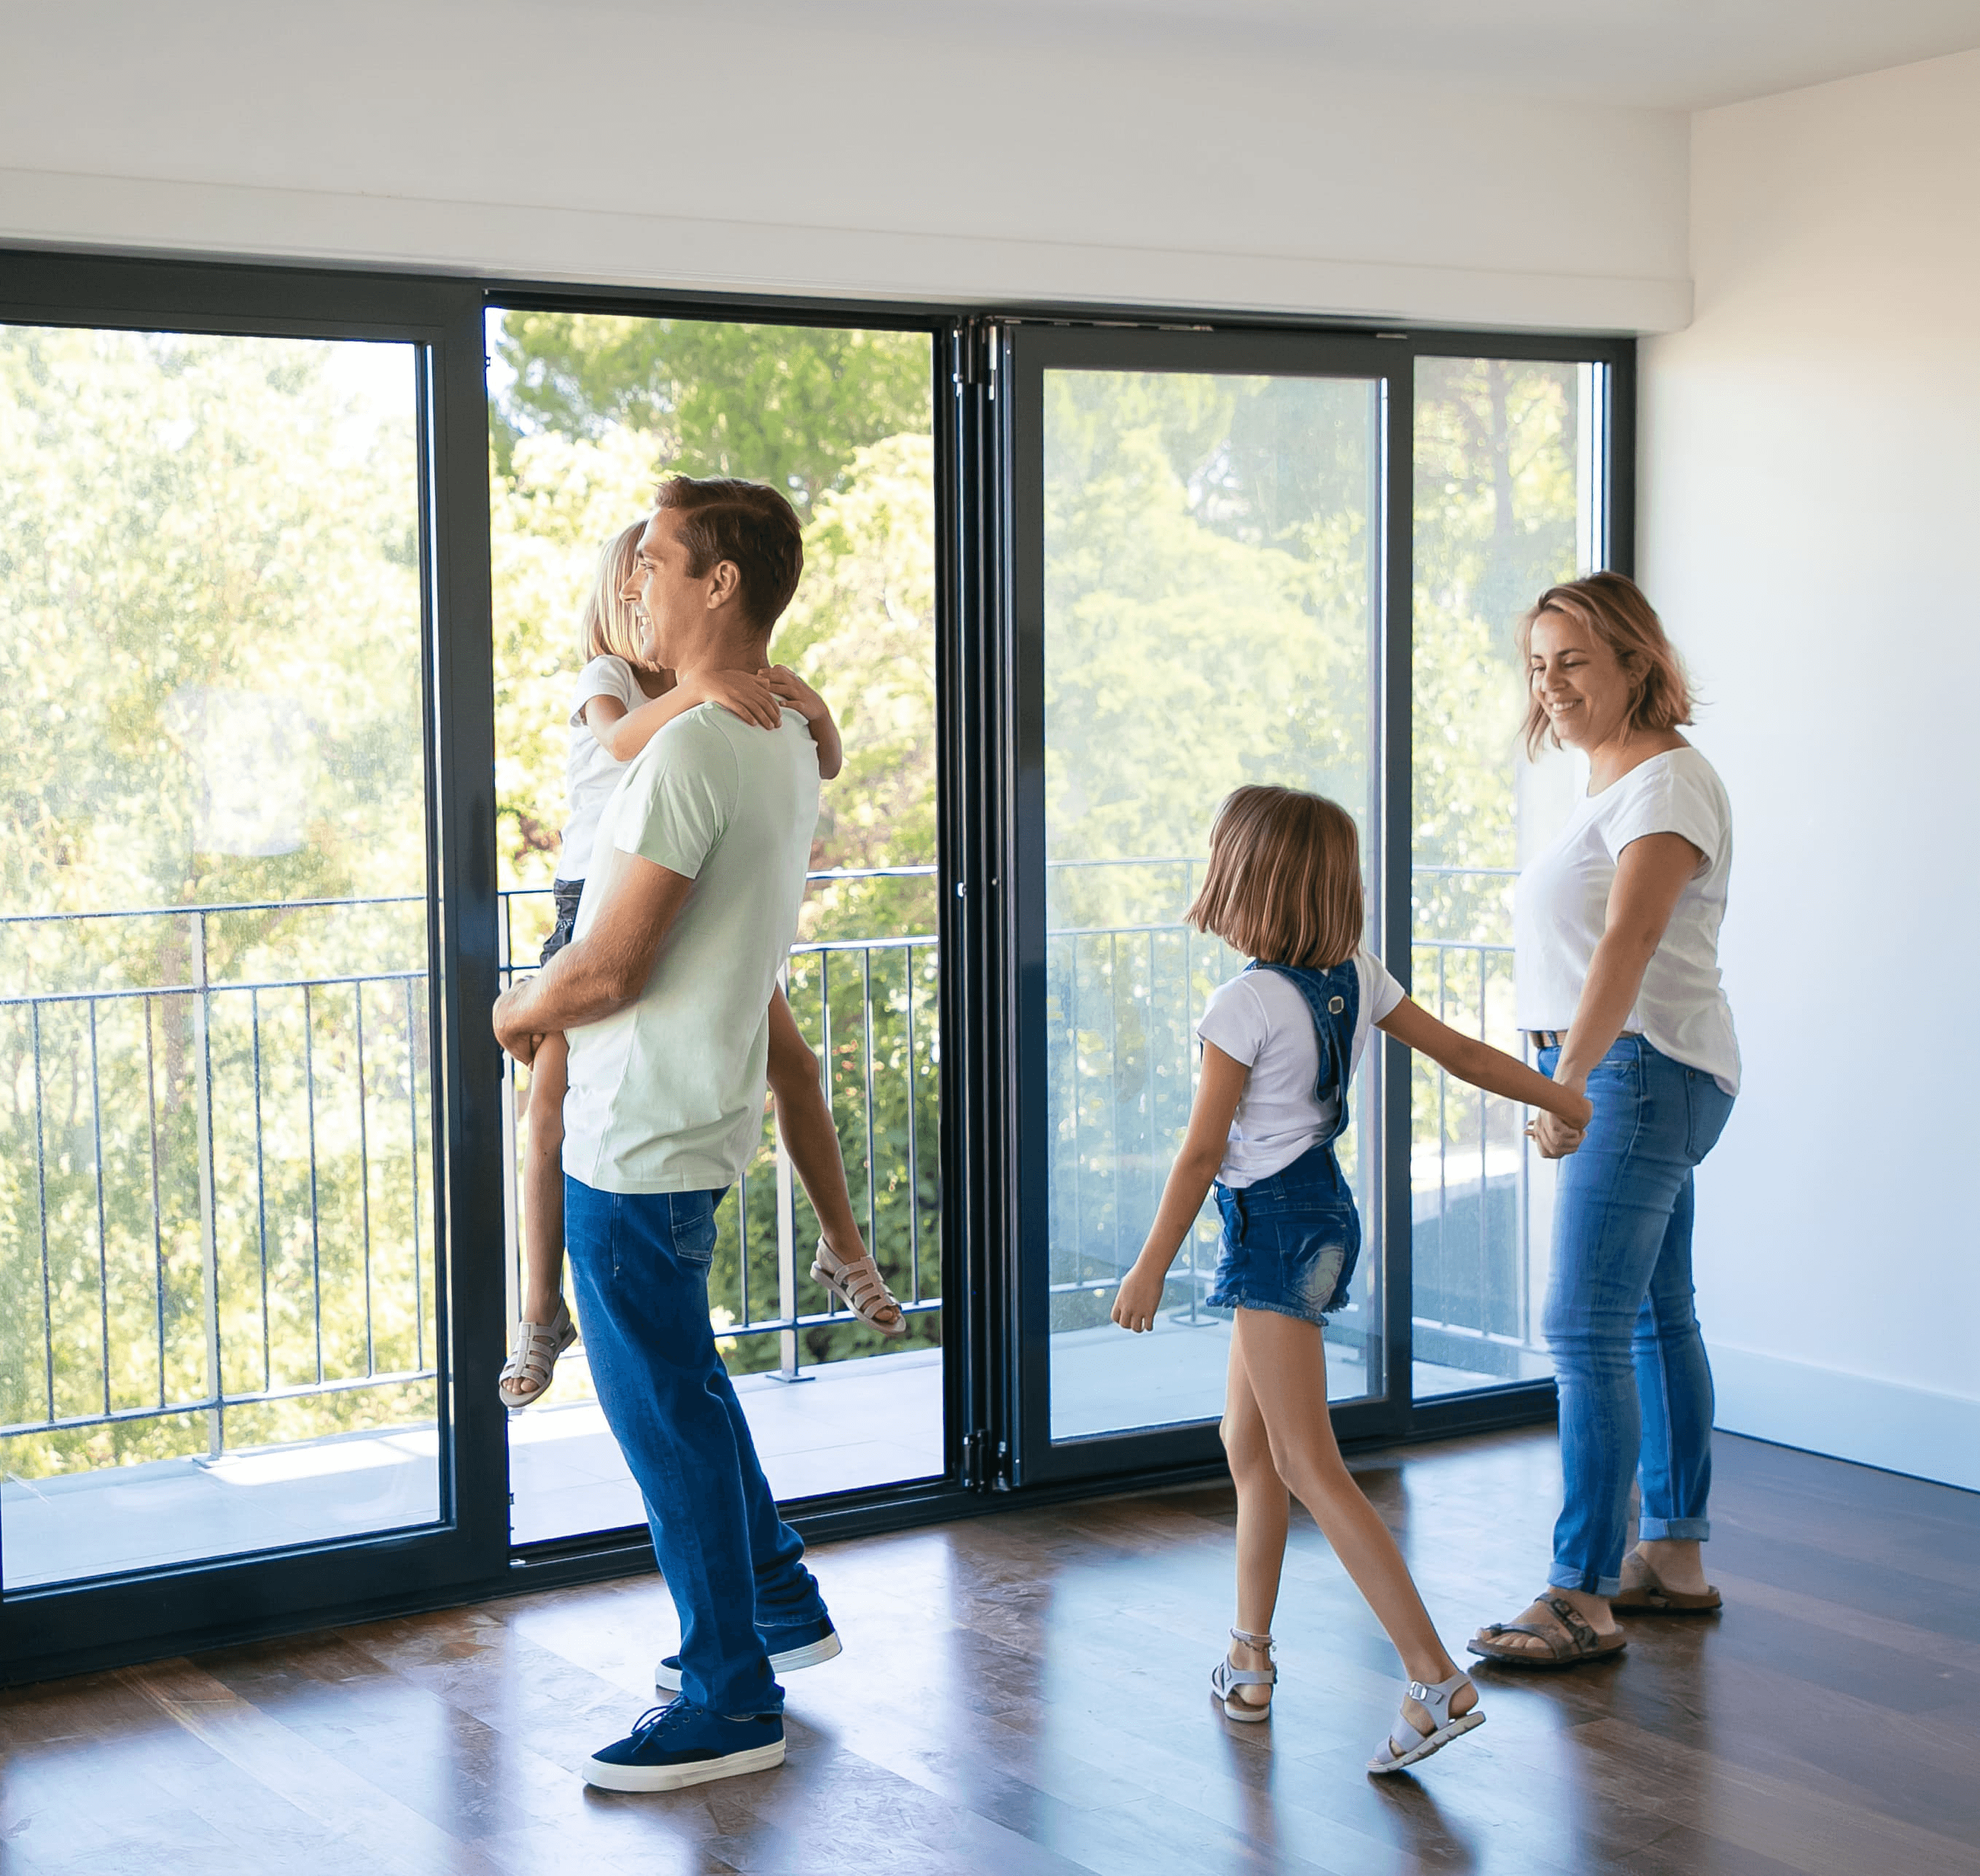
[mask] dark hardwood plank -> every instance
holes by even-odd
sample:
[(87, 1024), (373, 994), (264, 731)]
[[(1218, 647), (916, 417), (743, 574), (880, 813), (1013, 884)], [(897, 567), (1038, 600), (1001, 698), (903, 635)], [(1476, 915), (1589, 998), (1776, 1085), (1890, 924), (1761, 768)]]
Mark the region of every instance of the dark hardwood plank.
[[(1035, 1509), (826, 1548), (814, 1556), (849, 1652), (789, 1683), (789, 1758), (780, 1772), (650, 1799), (587, 1791), (576, 1767), (653, 1702), (651, 1668), (676, 1635), (666, 1587), (651, 1576), (240, 1649), (0, 1695), (0, 1876), (393, 1876), (398, 1871), (529, 1876), (829, 1876), (839, 1870), (932, 1876), (1395, 1875), (1407, 1871), (1501, 1876), (1973, 1876), (1980, 1858), (1980, 1497), (1738, 1440), (1720, 1440), (1713, 1563), (1729, 1606), (1716, 1622), (1634, 1623), (1623, 1660), (1567, 1676), (1480, 1672), (1490, 1723), (1413, 1778), (1376, 1782), (1361, 1771), (1400, 1691), (1394, 1656), (1311, 1522), (1297, 1516), (1277, 1617), (1284, 1679), (1270, 1726), (1224, 1722), (1206, 1688), (1229, 1611), (1234, 1501), (1221, 1486)], [(1523, 1604), (1542, 1578), (1559, 1483), (1552, 1437), (1517, 1432), (1357, 1459), (1356, 1471), (1398, 1537), (1450, 1641)]]

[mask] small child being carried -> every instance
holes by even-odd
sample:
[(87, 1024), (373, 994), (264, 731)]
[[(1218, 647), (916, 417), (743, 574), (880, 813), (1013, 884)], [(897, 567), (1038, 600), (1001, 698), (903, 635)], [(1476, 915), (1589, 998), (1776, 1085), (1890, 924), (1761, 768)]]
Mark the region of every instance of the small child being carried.
[(1400, 1716), (1368, 1768), (1385, 1774), (1414, 1765), (1483, 1721), (1473, 1685), (1442, 1645), (1394, 1539), (1343, 1463), (1329, 1421), (1323, 1320), (1347, 1303), (1361, 1243), (1360, 1219), (1333, 1146), (1348, 1122), (1348, 1089), (1373, 1027), (1433, 1059), (1454, 1077), (1585, 1127), (1592, 1111), (1586, 1099), (1423, 1011), (1363, 945), (1363, 895), (1357, 832), (1350, 816), (1331, 800), (1286, 788), (1241, 787), (1219, 808), (1202, 887), (1186, 917), (1254, 961), (1214, 992), (1198, 1026), (1203, 1064), (1186, 1135), (1139, 1257), (1119, 1287), (1112, 1320), (1137, 1333), (1153, 1329), (1168, 1270), (1214, 1182), (1223, 1227), (1209, 1306), (1234, 1311), (1222, 1436), (1237, 1492), (1237, 1618), (1231, 1649), (1210, 1676), (1214, 1695), (1231, 1720), (1266, 1721), (1278, 1673), (1270, 1630), (1280, 1587), (1291, 1492), (1307, 1507), (1396, 1647), (1410, 1680)]
[[(570, 712), (567, 815), (553, 892), (556, 919), (539, 961), (545, 965), (570, 940), (602, 812), (626, 767), (665, 725), (689, 709), (713, 701), (745, 722), (774, 730), (786, 705), (806, 716), (819, 748), (819, 775), (828, 780), (839, 774), (844, 754), (836, 726), (825, 701), (787, 668), (717, 674), (693, 684), (676, 684), (673, 672), (654, 665), (645, 617), (629, 595), (645, 518), (623, 530), (603, 548), (580, 623), (581, 671)], [(780, 988), (771, 998), (767, 1077), (783, 1139), (822, 1227), (812, 1274), (860, 1320), (890, 1339), (906, 1335), (908, 1323), (869, 1255), (852, 1214), (836, 1126), (819, 1081), (818, 1059), (804, 1041)], [(560, 1288), (564, 1253), (561, 1150), (568, 1051), (563, 1036), (544, 1037), (531, 1065), (523, 1199), (526, 1270), (520, 1315), (498, 1386), (503, 1404), (516, 1411), (540, 1399), (550, 1384), (558, 1356), (578, 1338)]]

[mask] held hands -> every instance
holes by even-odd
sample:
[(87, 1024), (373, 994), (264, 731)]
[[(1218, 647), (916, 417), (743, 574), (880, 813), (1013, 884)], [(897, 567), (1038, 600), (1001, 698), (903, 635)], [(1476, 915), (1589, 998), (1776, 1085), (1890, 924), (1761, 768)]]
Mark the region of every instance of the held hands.
[(1162, 1299), (1165, 1272), (1151, 1268), (1139, 1259), (1121, 1283), (1110, 1316), (1117, 1325), (1137, 1333), (1151, 1330)]
[(1534, 1141), (1543, 1158), (1560, 1159), (1573, 1154), (1583, 1142), (1587, 1124), (1593, 1116), (1593, 1105), (1579, 1090), (1568, 1091), (1568, 1097), (1574, 1107), (1579, 1119), (1574, 1122), (1545, 1110), (1535, 1115), (1525, 1130), (1527, 1136)]

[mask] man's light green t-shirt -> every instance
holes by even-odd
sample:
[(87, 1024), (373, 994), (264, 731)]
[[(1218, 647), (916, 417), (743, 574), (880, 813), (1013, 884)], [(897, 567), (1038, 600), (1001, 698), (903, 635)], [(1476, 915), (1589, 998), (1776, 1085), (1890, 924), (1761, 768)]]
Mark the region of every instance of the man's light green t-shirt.
[(716, 1190), (736, 1182), (760, 1140), (765, 1093), (769, 999), (794, 937), (820, 802), (817, 749), (804, 718), (786, 707), (778, 731), (751, 726), (710, 702), (676, 718), (634, 759), (604, 809), (573, 932), (583, 939), (616, 871), (610, 852), (635, 854), (696, 882), (663, 943), (642, 996), (614, 1016), (570, 1030), (563, 1164), (567, 1174), (597, 1190), (627, 1194)]

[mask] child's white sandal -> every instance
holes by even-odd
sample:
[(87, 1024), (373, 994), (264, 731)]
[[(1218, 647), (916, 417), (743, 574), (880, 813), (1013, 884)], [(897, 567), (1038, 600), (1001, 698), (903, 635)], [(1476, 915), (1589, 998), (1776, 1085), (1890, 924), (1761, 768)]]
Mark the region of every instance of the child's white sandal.
[(562, 1299), (550, 1323), (539, 1325), (524, 1319), (517, 1322), (511, 1353), (498, 1377), (498, 1393), (504, 1406), (515, 1414), (541, 1398), (550, 1383), (559, 1356), (578, 1340), (578, 1332)]
[(1234, 1641), (1266, 1654), (1269, 1666), (1264, 1671), (1237, 1668), (1225, 1655), (1212, 1670), (1211, 1681), (1214, 1696), (1219, 1701), (1227, 1718), (1236, 1721), (1255, 1723), (1271, 1718), (1271, 1698), (1259, 1704), (1239, 1698), (1236, 1689), (1246, 1685), (1274, 1687), (1278, 1676), (1272, 1637), (1268, 1634), (1257, 1635), (1233, 1627), (1228, 1632)]
[(1434, 1685), (1413, 1681), (1408, 1684), (1407, 1695), (1424, 1708), (1433, 1723), (1430, 1732), (1419, 1731), (1405, 1715), (1399, 1715), (1396, 1725), (1367, 1768), (1373, 1774), (1388, 1774), (1402, 1770), (1437, 1752), (1451, 1741), (1483, 1723), (1486, 1715), (1477, 1706), (1453, 1718), (1450, 1710), (1451, 1699), (1460, 1691), (1473, 1685), (1470, 1676), (1461, 1670)]
[[(887, 1286), (870, 1254), (852, 1260), (840, 1258), (823, 1237), (819, 1238), (810, 1274), (862, 1322), (889, 1338), (904, 1337), (909, 1331), (906, 1316)], [(879, 1315), (890, 1310), (894, 1313), (892, 1323), (878, 1320)]]

